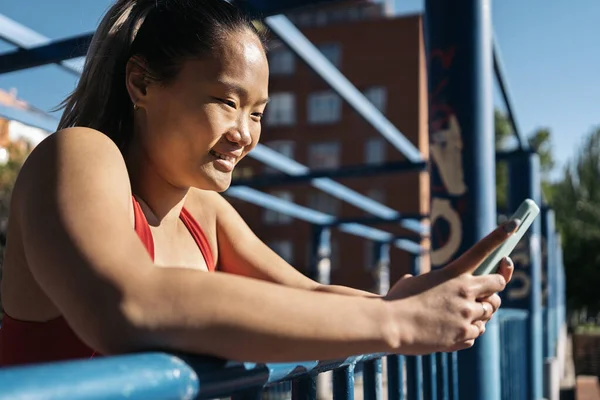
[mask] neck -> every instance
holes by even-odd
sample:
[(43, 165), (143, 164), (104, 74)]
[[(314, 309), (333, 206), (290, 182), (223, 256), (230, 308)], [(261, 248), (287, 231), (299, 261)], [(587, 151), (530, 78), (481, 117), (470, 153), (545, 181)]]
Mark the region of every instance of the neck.
[(150, 161), (140, 149), (140, 146), (132, 146), (125, 159), (130, 178), (133, 193), (140, 203), (148, 221), (149, 225), (154, 226), (168, 225), (172, 222), (177, 223), (187, 195), (189, 188), (185, 188), (177, 187), (171, 184), (158, 172)]

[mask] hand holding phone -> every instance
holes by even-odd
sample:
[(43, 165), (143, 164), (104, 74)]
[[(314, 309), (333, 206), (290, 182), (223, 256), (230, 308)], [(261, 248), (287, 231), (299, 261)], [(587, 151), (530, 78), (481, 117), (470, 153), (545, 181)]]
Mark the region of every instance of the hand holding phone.
[(530, 199), (526, 199), (519, 207), (515, 213), (511, 216), (511, 220), (516, 219), (521, 220), (516, 232), (515, 232), (488, 256), (479, 266), (474, 272), (474, 275), (484, 275), (494, 273), (496, 272), (499, 262), (505, 257), (510, 255), (518, 243), (525, 234), (533, 222), (540, 212), (539, 208), (534, 201)]

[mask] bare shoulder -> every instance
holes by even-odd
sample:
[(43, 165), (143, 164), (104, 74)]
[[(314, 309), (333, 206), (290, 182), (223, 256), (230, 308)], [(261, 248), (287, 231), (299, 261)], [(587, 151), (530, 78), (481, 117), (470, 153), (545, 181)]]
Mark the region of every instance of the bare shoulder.
[(33, 185), (47, 186), (47, 190), (53, 190), (55, 184), (78, 184), (85, 183), (92, 175), (94, 179), (110, 181), (115, 189), (131, 192), (129, 178), (123, 156), (114, 142), (103, 133), (93, 129), (82, 127), (75, 127), (58, 131), (50, 135), (37, 146), (28, 157), (21, 170), (15, 186), (15, 196), (19, 196), (19, 193), (26, 192)]
[(64, 167), (66, 163), (75, 167), (79, 167), (79, 163), (89, 164), (91, 168), (98, 167), (106, 167), (106, 165), (97, 165), (96, 162), (108, 163), (114, 168), (124, 168), (125, 166), (123, 157), (118, 148), (113, 141), (104, 134), (96, 130), (83, 127), (75, 127), (61, 130), (50, 135), (36, 147), (28, 158), (24, 166), (24, 171), (28, 171), (37, 167), (51, 167), (53, 166)]

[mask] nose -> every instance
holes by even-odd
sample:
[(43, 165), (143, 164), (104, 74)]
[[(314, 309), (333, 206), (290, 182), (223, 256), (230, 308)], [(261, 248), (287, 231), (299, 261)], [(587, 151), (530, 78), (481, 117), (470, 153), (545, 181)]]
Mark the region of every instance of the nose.
[(237, 125), (231, 129), (226, 136), (229, 141), (237, 144), (242, 147), (248, 146), (252, 144), (252, 137), (250, 131), (249, 124), (241, 118)]

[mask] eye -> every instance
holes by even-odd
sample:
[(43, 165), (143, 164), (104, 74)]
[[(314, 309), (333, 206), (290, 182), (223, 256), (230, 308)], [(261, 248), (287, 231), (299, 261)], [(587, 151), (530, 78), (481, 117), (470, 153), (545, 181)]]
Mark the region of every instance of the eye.
[(218, 100), (224, 104), (234, 109), (237, 109), (237, 106), (235, 102), (231, 100), (223, 99), (218, 98), (217, 100)]
[(262, 118), (264, 114), (259, 112), (255, 112), (257, 113), (252, 113), (252, 116), (259, 119), (259, 120), (262, 119)]

